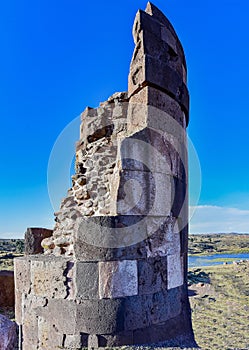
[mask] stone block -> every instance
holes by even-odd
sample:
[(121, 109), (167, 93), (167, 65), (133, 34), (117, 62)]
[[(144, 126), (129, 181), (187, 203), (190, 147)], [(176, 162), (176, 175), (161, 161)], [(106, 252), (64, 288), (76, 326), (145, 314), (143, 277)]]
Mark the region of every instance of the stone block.
[(168, 28), (164, 26), (162, 26), (161, 29), (161, 39), (165, 42), (173, 49), (176, 54), (178, 53), (177, 46), (177, 40), (176, 38)]
[(162, 257), (173, 253), (175, 254), (179, 252), (180, 255), (180, 244), (179, 233), (174, 232), (174, 228), (176, 223), (176, 219), (170, 216), (166, 218), (161, 218), (160, 221), (155, 218), (151, 218), (151, 223), (154, 223), (153, 228), (149, 237), (146, 243), (147, 251), (147, 257), (149, 258)]
[(98, 292), (99, 278), (98, 263), (79, 262), (75, 262), (75, 271), (76, 269), (74, 280), (77, 287), (76, 288), (76, 298), (81, 300), (82, 299), (98, 299)]
[(22, 325), (23, 331), (23, 335), (24, 341), (30, 344), (37, 344), (38, 340), (38, 317), (42, 311), (46, 308), (47, 302), (46, 297), (38, 297), (31, 294), (27, 294), (27, 295), (23, 293), (21, 296), (21, 320), (18, 324)]
[(41, 317), (38, 317), (38, 333), (39, 345), (39, 349), (43, 350), (47, 350), (63, 348), (63, 344), (64, 338), (63, 334), (59, 332), (56, 326), (57, 325), (53, 325), (46, 321), (46, 319)]
[[(146, 86), (130, 98), (130, 103), (134, 104), (136, 103), (142, 105), (149, 105), (159, 109), (159, 110), (169, 114), (173, 118), (184, 128), (188, 122), (184, 113), (181, 108), (180, 104), (173, 98), (166, 93), (157, 89), (157, 88), (150, 86)], [(155, 117), (155, 122), (157, 119), (157, 114), (153, 113)], [(154, 110), (156, 113), (156, 109)]]
[(99, 296), (101, 299), (106, 298), (116, 298), (130, 296), (138, 294), (138, 281), (137, 260), (125, 260), (121, 261), (99, 262)]
[(124, 170), (119, 173), (120, 180), (118, 189), (117, 200), (117, 213), (120, 215), (148, 215), (150, 211), (155, 200), (155, 180), (153, 176), (154, 175), (147, 171), (134, 171)]
[(76, 311), (77, 305), (75, 301), (63, 299), (49, 299), (44, 307), (40, 307), (36, 309), (36, 314), (46, 320), (46, 323), (51, 327), (55, 327), (60, 334), (76, 334)]
[(177, 287), (183, 285), (184, 281), (183, 276), (183, 262), (181, 257), (180, 254), (177, 254), (173, 255), (169, 255), (167, 258), (167, 266), (168, 274), (167, 278), (168, 284), (168, 289), (176, 288)]
[(186, 349), (189, 348), (191, 349), (196, 348), (196, 342), (195, 344), (193, 333), (191, 329), (191, 324), (190, 320), (186, 321), (182, 314), (169, 320), (161, 324), (154, 325), (144, 328), (138, 329), (133, 332), (133, 340), (134, 344), (142, 345), (143, 344), (152, 344), (159, 343), (163, 342), (164, 347), (175, 348), (182, 348)]
[(166, 240), (168, 244), (168, 248), (167, 255), (172, 255), (179, 254), (180, 256), (181, 251), (180, 234), (178, 230), (178, 222), (176, 219), (174, 225), (173, 229), (169, 230), (167, 230), (166, 235)]
[(172, 25), (165, 15), (154, 5), (150, 2), (148, 2), (146, 7), (145, 12), (150, 15), (152, 20), (156, 20), (157, 21), (171, 30), (173, 34), (177, 37), (177, 36), (174, 29)]
[(147, 229), (146, 216), (137, 216), (111, 216), (107, 217), (99, 216), (89, 217), (82, 218), (78, 228), (75, 233), (75, 256), (82, 261), (97, 261), (124, 260), (128, 260), (142, 258), (146, 256), (146, 251), (144, 239), (147, 238)]
[(22, 310), (23, 314), (22, 320), (23, 346), (24, 350), (29, 349), (33, 350), (38, 348), (39, 339), (38, 338), (38, 317), (33, 307), (32, 306), (31, 302), (27, 301)]
[(120, 183), (118, 191), (117, 211), (118, 215), (141, 215), (164, 216), (169, 215), (171, 210), (172, 190), (172, 179), (169, 175), (160, 173), (153, 173), (145, 171), (133, 171), (125, 170), (120, 173)]
[(167, 257), (162, 257), (158, 258), (150, 258), (146, 260), (138, 260), (138, 281), (139, 295), (148, 294), (153, 294), (167, 288)]
[[(178, 121), (168, 113), (152, 105), (144, 105), (139, 102), (134, 96), (131, 100), (132, 101), (129, 105), (128, 114), (128, 131), (134, 133), (146, 128), (154, 129), (156, 132), (163, 133), (165, 139), (173, 145), (179, 154), (182, 151), (179, 145), (186, 145), (186, 131)], [(183, 118), (184, 117), (180, 117), (184, 125), (185, 122)], [(172, 141), (171, 136), (175, 137), (174, 138)], [(174, 143), (173, 140), (176, 140)], [(142, 97), (141, 95), (138, 97)]]
[(15, 290), (14, 283), (14, 272), (12, 271), (7, 271), (3, 270), (1, 271), (0, 272), (0, 306), (3, 307), (13, 307), (14, 305), (15, 298), (14, 291)]
[(75, 335), (66, 335), (64, 342), (64, 344), (63, 344), (66, 349), (73, 349), (71, 350), (81, 349), (83, 345), (82, 342), (82, 336), (79, 334)]
[(188, 225), (186, 225), (180, 232), (181, 251), (181, 255), (186, 254), (184, 253), (188, 253)]
[(172, 174), (171, 169), (171, 160), (169, 152), (163, 134), (152, 129), (146, 128), (142, 130), (137, 132), (130, 137), (125, 138), (121, 143), (120, 148), (120, 154), (121, 166), (123, 170), (142, 171), (156, 173)]
[(131, 96), (142, 87), (148, 85), (155, 87), (165, 92), (171, 96), (175, 101), (179, 103), (181, 107), (188, 117), (189, 105), (189, 96), (187, 88), (183, 81), (183, 77), (174, 69), (170, 67), (167, 63), (164, 63), (160, 60), (155, 58), (148, 55), (145, 55), (142, 60), (136, 67), (132, 67), (129, 77), (128, 87), (129, 91), (129, 96)]
[(174, 288), (170, 291), (162, 290), (156, 293), (144, 295), (135, 296), (126, 298), (125, 303), (125, 330), (129, 331), (148, 327), (149, 325), (158, 324), (162, 323), (180, 314), (182, 310), (181, 300), (182, 294), (181, 289)]
[(67, 277), (66, 277), (68, 270), (68, 260), (64, 258), (59, 258), (44, 256), (42, 256), (31, 260), (31, 273), (32, 293), (37, 296), (45, 296), (48, 298), (65, 298), (68, 296), (67, 283)]
[(152, 20), (151, 16), (143, 11), (139, 10), (136, 15), (134, 22), (133, 31), (133, 35), (135, 43), (136, 44), (138, 43), (139, 39), (139, 35), (142, 31), (146, 31), (155, 35), (155, 37), (161, 37), (161, 24), (156, 21)]
[(111, 334), (120, 332), (124, 330), (124, 298), (120, 298), (118, 299), (86, 300), (77, 305), (77, 309), (75, 321), (76, 327), (76, 331), (82, 332), (90, 334)]
[(132, 331), (139, 328), (143, 328), (148, 326), (149, 324), (149, 313), (153, 306), (152, 299), (150, 295), (149, 296), (145, 295), (137, 295), (139, 296), (134, 296), (126, 298), (125, 301), (125, 320), (124, 327), (126, 331)]
[(16, 290), (15, 291), (15, 320), (18, 325), (21, 325), (22, 323), (22, 293)]
[(174, 197), (172, 203), (172, 215), (175, 217), (180, 217), (182, 221), (182, 228), (187, 225), (188, 221), (187, 212), (188, 214), (188, 191), (186, 183), (181, 180), (181, 179), (175, 177), (173, 178), (174, 184), (173, 183), (174, 193)]
[(88, 349), (97, 349), (99, 346), (99, 336), (94, 334), (92, 335), (91, 333), (88, 337)]
[(131, 331), (124, 331), (111, 335), (100, 335), (98, 336), (99, 346), (102, 347), (111, 347), (122, 346), (128, 344), (133, 344), (133, 332)]
[(43, 252), (44, 251), (41, 245), (42, 240), (46, 238), (51, 237), (53, 233), (53, 230), (42, 228), (27, 228), (27, 230), (25, 234), (25, 254), (28, 255), (38, 254)]
[[(142, 45), (144, 49), (144, 54), (159, 60), (163, 63), (168, 65), (171, 69), (175, 70), (181, 78), (183, 75), (183, 71), (182, 66), (183, 66), (181, 57), (178, 53), (177, 46), (177, 40), (173, 36), (167, 28), (168, 35), (166, 36), (162, 26), (162, 36), (164, 33), (164, 38), (157, 37), (153, 34), (146, 31), (143, 31), (140, 35), (140, 40), (142, 41)], [(135, 62), (133, 62), (132, 66), (136, 66)]]
[(15, 288), (18, 292), (23, 293), (28, 293), (30, 289), (31, 285), (30, 268), (30, 259), (27, 257), (22, 257), (18, 258), (14, 258), (14, 270), (15, 284)]

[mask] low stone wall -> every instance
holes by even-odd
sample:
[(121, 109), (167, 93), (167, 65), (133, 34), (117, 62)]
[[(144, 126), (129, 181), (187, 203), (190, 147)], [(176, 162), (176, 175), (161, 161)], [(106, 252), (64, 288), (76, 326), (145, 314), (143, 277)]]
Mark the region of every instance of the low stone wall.
[(22, 328), (24, 342), (22, 348), (31, 350), (36, 349), (54, 349), (61, 347), (76, 349), (86, 346), (91, 347), (117, 346), (125, 344), (149, 344), (169, 340), (179, 346), (179, 336), (185, 338), (185, 346), (193, 344), (189, 307), (186, 297), (186, 285), (175, 286), (170, 289), (167, 288), (167, 260), (152, 258), (148, 260), (130, 260), (103, 262), (83, 262), (75, 259), (37, 255), (15, 259), (16, 283), (16, 321)]
[(49, 237), (53, 235), (53, 230), (48, 229), (44, 228), (27, 228), (27, 230), (25, 233), (25, 254), (28, 255), (43, 253), (44, 251), (43, 247), (41, 245), (42, 240)]
[(0, 307), (14, 307), (15, 294), (14, 293), (14, 272), (12, 271), (8, 271), (2, 270), (4, 271), (0, 271)]

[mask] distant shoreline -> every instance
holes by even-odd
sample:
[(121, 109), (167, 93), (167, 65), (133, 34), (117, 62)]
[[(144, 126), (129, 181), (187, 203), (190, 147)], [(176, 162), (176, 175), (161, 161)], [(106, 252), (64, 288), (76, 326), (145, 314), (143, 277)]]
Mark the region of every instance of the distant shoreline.
[(221, 234), (194, 235), (191, 235), (190, 233), (188, 242), (189, 244), (189, 248), (188, 250), (189, 256), (195, 256), (193, 257), (221, 254), (238, 254), (249, 253), (249, 234), (236, 234), (238, 233), (225, 234)]

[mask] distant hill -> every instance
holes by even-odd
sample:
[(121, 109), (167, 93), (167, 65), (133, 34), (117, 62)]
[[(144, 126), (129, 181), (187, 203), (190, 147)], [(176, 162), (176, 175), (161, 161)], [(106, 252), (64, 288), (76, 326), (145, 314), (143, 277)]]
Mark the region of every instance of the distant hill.
[(226, 233), (228, 232), (218, 233), (204, 233), (206, 234), (200, 233), (194, 233), (194, 234), (190, 232), (190, 235), (198, 235), (207, 236), (222, 235), (249, 235), (249, 231), (248, 233), (240, 233), (234, 232)]
[(221, 234), (189, 235), (189, 254), (209, 254), (226, 253), (230, 254), (245, 253), (249, 253), (249, 234), (229, 233), (219, 233)]

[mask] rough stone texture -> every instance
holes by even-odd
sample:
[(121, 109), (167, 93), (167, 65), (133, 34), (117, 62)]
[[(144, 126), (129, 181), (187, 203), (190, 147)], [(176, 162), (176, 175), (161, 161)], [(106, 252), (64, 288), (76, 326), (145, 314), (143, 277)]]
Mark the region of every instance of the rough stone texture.
[(99, 281), (99, 274), (98, 263), (87, 263), (80, 262), (76, 264), (75, 268), (76, 272), (75, 277), (74, 279), (77, 287), (76, 288), (76, 295), (77, 299), (83, 300), (86, 299), (98, 299), (99, 295), (98, 289)]
[(79, 333), (78, 335), (67, 335), (65, 338), (63, 346), (68, 349), (80, 349), (82, 345), (82, 337)]
[(27, 228), (27, 230), (25, 233), (25, 254), (28, 255), (38, 254), (43, 252), (44, 251), (41, 245), (41, 243), (44, 239), (52, 236), (53, 232), (53, 230), (51, 230), (43, 228)]
[(13, 350), (16, 348), (17, 342), (17, 333), (16, 324), (8, 319), (8, 318), (0, 314), (0, 350)]
[(15, 296), (14, 291), (15, 290), (14, 285), (14, 274), (12, 271), (8, 271), (2, 270), (4, 271), (0, 271), (0, 306), (5, 306), (3, 307), (9, 306), (13, 307), (14, 305)]
[(189, 96), (187, 88), (186, 63), (182, 46), (172, 26), (164, 15), (149, 2), (145, 11), (138, 11), (133, 28), (135, 48), (131, 63), (127, 92), (116, 93), (97, 108), (87, 107), (81, 116), (80, 138), (76, 146), (75, 173), (72, 177), (72, 185), (55, 216), (56, 223), (52, 234), (41, 242), (45, 254), (34, 255), (30, 248), (30, 255), (15, 261), (16, 301), (16, 319), (23, 332), (23, 350), (37, 350), (63, 348), (76, 350), (86, 346), (93, 349), (102, 346), (119, 346), (131, 344), (148, 344), (168, 341), (171, 346), (193, 346), (194, 342), (187, 291), (188, 185), (188, 171), (186, 129), (189, 118)]
[(139, 295), (148, 294), (153, 294), (162, 290), (167, 290), (167, 262), (166, 257), (162, 258), (150, 258), (146, 260), (138, 260), (138, 281)]
[(122, 260), (124, 261), (100, 262), (99, 265), (99, 296), (101, 299), (106, 298), (114, 298), (130, 296), (138, 294), (138, 281), (137, 260)]
[(167, 260), (168, 274), (167, 278), (168, 282), (168, 289), (176, 288), (177, 287), (182, 285), (184, 281), (183, 272), (183, 262), (181, 256), (178, 254), (173, 254), (175, 255), (171, 255), (167, 256)]

